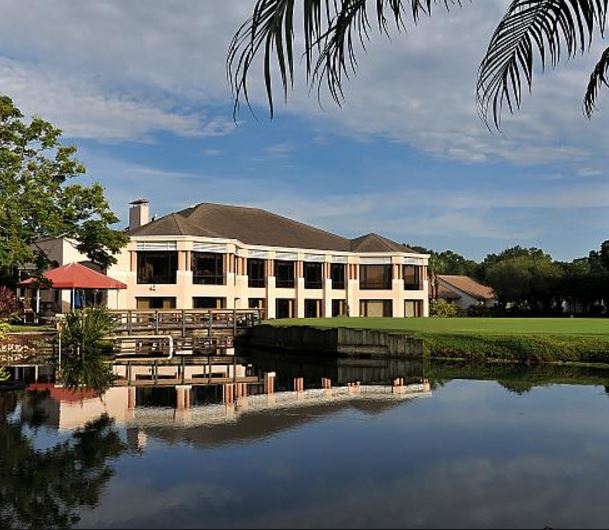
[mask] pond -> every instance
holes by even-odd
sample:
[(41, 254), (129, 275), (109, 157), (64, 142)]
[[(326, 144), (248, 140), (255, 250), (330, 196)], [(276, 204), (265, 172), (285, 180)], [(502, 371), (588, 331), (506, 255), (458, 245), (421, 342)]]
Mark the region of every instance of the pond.
[[(422, 527), (606, 527), (609, 516), (609, 396), (609, 372), (551, 368), (470, 367), (453, 364), (420, 365), (343, 360), (321, 364), (263, 354), (249, 359), (243, 369), (255, 376), (276, 369), (275, 393), (261, 385), (253, 385), (230, 403), (222, 384), (182, 388), (162, 385), (112, 388), (103, 399), (92, 395), (75, 395), (50, 386), (36, 385), (36, 391), (0, 392), (0, 527), (38, 526), (91, 527)], [(404, 379), (404, 387), (394, 387), (396, 377)], [(322, 389), (321, 377), (332, 382)]]

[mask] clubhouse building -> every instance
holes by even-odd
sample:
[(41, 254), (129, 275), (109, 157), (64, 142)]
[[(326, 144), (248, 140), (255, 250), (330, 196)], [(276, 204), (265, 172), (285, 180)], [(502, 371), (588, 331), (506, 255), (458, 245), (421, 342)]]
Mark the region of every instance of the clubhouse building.
[(131, 202), (129, 214), (129, 243), (117, 257), (118, 261), (106, 274), (127, 287), (104, 295), (111, 309), (158, 309), (263, 308), (267, 318), (329, 317), (342, 315), (376, 317), (421, 317), (429, 314), (427, 268), (429, 256), (417, 253), (405, 246), (376, 234), (348, 239), (261, 209), (206, 203), (202, 203), (151, 221), (148, 201), (143, 199)]

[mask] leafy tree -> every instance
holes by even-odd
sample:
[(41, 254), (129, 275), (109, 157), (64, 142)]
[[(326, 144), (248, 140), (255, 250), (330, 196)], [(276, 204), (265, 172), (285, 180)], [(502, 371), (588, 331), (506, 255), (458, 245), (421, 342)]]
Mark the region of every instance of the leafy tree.
[[(343, 98), (343, 83), (358, 66), (357, 49), (364, 49), (375, 28), (379, 34), (390, 36), (392, 26), (397, 31), (404, 30), (408, 17), (415, 25), (423, 15), (431, 15), (433, 6), (444, 6), (448, 9), (463, 4), (459, 0), (303, 0), (300, 4), (294, 0), (257, 0), (252, 16), (239, 28), (234, 37), (228, 53), (227, 68), (235, 96), (235, 113), (242, 97), (248, 104), (248, 77), (258, 57), (262, 53), (264, 80), (271, 116), (274, 108), (273, 88), (274, 62), (286, 99), (294, 78), (295, 48), (296, 35), (303, 37), (306, 74), (311, 84), (317, 85), (319, 92), (326, 86), (332, 98), (340, 104)], [(561, 58), (570, 57), (587, 51), (595, 33), (602, 34), (606, 24), (609, 0), (512, 0), (505, 15), (494, 32), (478, 72), (477, 93), (479, 113), (484, 121), (499, 127), (503, 107), (511, 112), (521, 104), (523, 91), (532, 86), (535, 61), (543, 68), (547, 65), (555, 66)], [(602, 55), (590, 78), (584, 101), (584, 111), (589, 118), (593, 113), (599, 89), (608, 83), (609, 47)], [(302, 33), (295, 28), (301, 9), (303, 26)]]
[(114, 328), (114, 323), (107, 309), (103, 307), (89, 307), (66, 315), (61, 331), (64, 350), (61, 369), (59, 376), (63, 384), (68, 388), (75, 389), (83, 387), (105, 392), (111, 385), (114, 379), (111, 368), (105, 361), (107, 345), (103, 338), (110, 334)]
[(35, 263), (41, 271), (45, 267), (47, 260), (45, 253), (35, 244), (40, 238), (65, 236), (76, 241), (77, 249), (104, 268), (116, 262), (114, 256), (127, 242), (127, 235), (109, 227), (119, 220), (110, 209), (102, 185), (95, 183), (89, 186), (69, 181), (85, 173), (85, 167), (75, 159), (76, 147), (61, 145), (61, 131), (40, 118), (34, 118), (28, 123), (9, 97), (0, 96), (0, 271), (9, 271), (16, 266), (28, 263)]
[(504, 307), (511, 304), (523, 310), (549, 312), (556, 306), (558, 290), (563, 274), (561, 267), (552, 260), (551, 256), (536, 248), (526, 249), (518, 246), (505, 251), (498, 255), (490, 255), (484, 260), (485, 277), (490, 286), (496, 291), (499, 303)]
[(446, 250), (441, 252), (437, 252), (420, 246), (412, 245), (407, 246), (420, 253), (430, 254), (430, 259), (429, 263), (430, 271), (435, 274), (448, 274), (472, 276), (477, 274), (478, 264), (473, 260), (467, 259), (461, 255), (451, 250)]

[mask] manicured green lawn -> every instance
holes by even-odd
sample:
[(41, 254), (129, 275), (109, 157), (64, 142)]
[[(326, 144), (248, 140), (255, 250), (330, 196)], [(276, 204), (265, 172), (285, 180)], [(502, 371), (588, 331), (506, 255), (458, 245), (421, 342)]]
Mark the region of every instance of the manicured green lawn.
[(504, 361), (546, 363), (609, 364), (609, 319), (529, 319), (507, 318), (503, 319), (485, 318), (425, 319), (341, 318), (323, 319), (278, 320), (268, 322), (273, 325), (305, 325), (330, 328), (337, 327), (348, 327), (404, 333), (423, 339), (425, 355), (434, 358), (486, 361)]
[(543, 318), (459, 318), (439, 319), (435, 318), (407, 319), (377, 318), (331, 318), (327, 319), (296, 319), (268, 321), (275, 325), (307, 325), (319, 327), (347, 327), (373, 329), (426, 335), (435, 333), (444, 334), (498, 334), (505, 335), (540, 334), (580, 336), (585, 335), (609, 335), (609, 319)]

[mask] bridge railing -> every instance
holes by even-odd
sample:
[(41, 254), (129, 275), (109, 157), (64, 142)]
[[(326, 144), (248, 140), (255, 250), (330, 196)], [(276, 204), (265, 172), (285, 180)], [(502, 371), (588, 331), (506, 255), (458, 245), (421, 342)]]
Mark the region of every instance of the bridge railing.
[(111, 310), (110, 312), (115, 323), (115, 332), (133, 333), (152, 332), (156, 334), (169, 330), (182, 330), (182, 335), (186, 336), (188, 331), (197, 330), (207, 330), (210, 336), (217, 330), (236, 331), (240, 329), (251, 327), (261, 322), (264, 317), (263, 311), (258, 309), (236, 309), (232, 310), (216, 309), (209, 310)]

